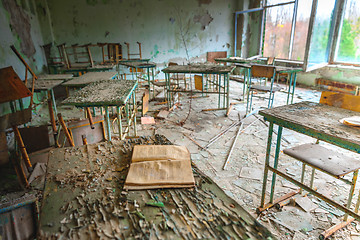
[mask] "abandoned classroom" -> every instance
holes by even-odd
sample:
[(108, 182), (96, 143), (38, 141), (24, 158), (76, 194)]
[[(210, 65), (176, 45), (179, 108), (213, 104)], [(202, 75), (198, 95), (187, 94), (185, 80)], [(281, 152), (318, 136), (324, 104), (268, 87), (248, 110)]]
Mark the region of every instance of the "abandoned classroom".
[(358, 181), (360, 160), (360, 0), (76, 0), (0, 0), (0, 239), (297, 239), (360, 239), (360, 185)]

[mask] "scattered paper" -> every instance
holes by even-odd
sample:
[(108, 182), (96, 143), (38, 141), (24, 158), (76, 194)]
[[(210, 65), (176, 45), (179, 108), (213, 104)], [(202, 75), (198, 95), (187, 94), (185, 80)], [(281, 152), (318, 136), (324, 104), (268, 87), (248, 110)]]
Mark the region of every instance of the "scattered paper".
[(141, 117), (141, 124), (155, 124), (155, 121), (153, 117)]

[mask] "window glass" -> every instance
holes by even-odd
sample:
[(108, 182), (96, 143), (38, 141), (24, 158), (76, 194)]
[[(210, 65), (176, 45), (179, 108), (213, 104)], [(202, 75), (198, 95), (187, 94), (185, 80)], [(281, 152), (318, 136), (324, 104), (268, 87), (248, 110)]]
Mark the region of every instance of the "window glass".
[(312, 0), (299, 0), (297, 11), (297, 16), (295, 29), (294, 36), (292, 54), (291, 59), (293, 60), (297, 60), (302, 61), (304, 58), (307, 37), (310, 17), (312, 4)]
[[(267, 8), (266, 11), (265, 29), (264, 48), (263, 57), (274, 57), (279, 58), (288, 59), (289, 55), (289, 47), (291, 31), (294, 4), (284, 5), (275, 7)], [(278, 1), (268, 1), (268, 5), (272, 5), (273, 3)]]
[(332, 21), (332, 17), (334, 13), (335, 0), (318, 0), (318, 4), (317, 6), (312, 35), (310, 46), (310, 49), (308, 63), (308, 68), (321, 63), (328, 63), (329, 49), (328, 43), (329, 41), (329, 35)]
[(360, 63), (360, 0), (347, 0), (342, 26), (340, 39), (339, 46), (337, 54), (335, 61), (340, 62), (356, 63)]

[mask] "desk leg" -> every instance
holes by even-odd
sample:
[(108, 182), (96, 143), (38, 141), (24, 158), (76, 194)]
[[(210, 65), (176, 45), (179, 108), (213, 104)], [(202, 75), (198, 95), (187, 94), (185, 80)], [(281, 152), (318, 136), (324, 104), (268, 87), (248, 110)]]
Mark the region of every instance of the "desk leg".
[(50, 90), (51, 98), (52, 102), (54, 111), (56, 116), (57, 114), (57, 108), (55, 98), (53, 89)]
[[(149, 89), (149, 96), (151, 96), (151, 92), (150, 77), (150, 69), (149, 68), (145, 68), (147, 69), (147, 77)], [(153, 95), (154, 97), (154, 92)]]
[[(346, 207), (349, 208), (351, 207), (352, 198), (354, 194), (355, 187), (358, 176), (358, 171), (360, 170), (356, 170), (353, 174), (353, 175), (350, 191), (347, 204)], [(347, 221), (348, 215), (349, 214), (345, 214), (344, 219), (344, 221)], [(359, 210), (355, 209), (356, 213), (357, 213), (357, 211)]]
[(231, 75), (227, 74), (225, 76), (227, 84), (226, 95), (226, 107), (228, 113), (230, 105), (229, 94), (229, 90), (230, 80), (230, 76)]
[(287, 104), (289, 104), (290, 95), (291, 93), (293, 81), (293, 73), (290, 73), (289, 85), (288, 89), (287, 100)]
[(137, 108), (136, 103), (136, 99), (135, 90), (132, 95), (133, 95), (133, 113), (131, 114), (134, 114), (133, 118), (133, 122), (134, 132), (135, 136), (137, 136), (136, 121), (136, 114)]
[(219, 106), (221, 106), (220, 104), (221, 98), (221, 75), (219, 75), (218, 86), (218, 92), (219, 90), (218, 97), (218, 108), (222, 108)]
[[(153, 83), (155, 82), (155, 79), (154, 68), (152, 68), (152, 79)], [(153, 86), (153, 99), (155, 99), (155, 85), (154, 83)], [(165, 96), (165, 91), (164, 94)], [(150, 87), (149, 88), (150, 90)]]
[(292, 93), (291, 103), (292, 105), (293, 101), (295, 90), (297, 77), (297, 73), (293, 73), (293, 84)]
[(223, 91), (223, 103), (222, 108), (225, 108), (226, 104), (226, 90), (227, 88), (226, 77), (227, 76), (223, 75), (223, 80), (224, 84)]
[(265, 163), (264, 174), (262, 190), (261, 201), (261, 208), (263, 208), (265, 204), (266, 187), (268, 175), (268, 170), (270, 159), (271, 145), (272, 141), (273, 129), (273, 122), (270, 122), (269, 127), (268, 137), (267, 146)]
[(108, 141), (111, 141), (111, 133), (110, 122), (109, 113), (108, 106), (105, 106), (105, 112), (106, 124), (108, 137)]
[(247, 85), (246, 83), (247, 81), (247, 70), (248, 69), (244, 68), (244, 75), (243, 90), (243, 97), (242, 95), (244, 101), (245, 99), (245, 91), (246, 93), (245, 89)]
[(167, 87), (166, 93), (164, 93), (165, 97), (166, 95), (168, 108), (170, 111), (171, 106), (170, 101), (170, 82), (169, 84), (170, 79), (170, 75), (167, 73), (165, 73), (165, 79), (166, 89)]
[[(281, 143), (282, 133), (283, 127), (279, 126), (278, 131), (277, 141), (275, 153), (274, 165), (274, 169), (277, 169), (278, 164), (278, 160), (279, 156)], [(273, 203), (274, 191), (275, 191), (276, 179), (276, 173), (273, 172), (272, 179), (271, 188), (270, 199), (270, 203)]]
[[(249, 99), (251, 84), (251, 70), (249, 69), (247, 69), (248, 73), (247, 90), (246, 88), (247, 92), (247, 101), (246, 110), (246, 114), (247, 116), (249, 105)], [(250, 106), (251, 108), (251, 105)], [(251, 112), (251, 109), (250, 110)]]
[(122, 125), (121, 109), (118, 105), (117, 108), (117, 114), (118, 122), (119, 134), (120, 140), (123, 140)]

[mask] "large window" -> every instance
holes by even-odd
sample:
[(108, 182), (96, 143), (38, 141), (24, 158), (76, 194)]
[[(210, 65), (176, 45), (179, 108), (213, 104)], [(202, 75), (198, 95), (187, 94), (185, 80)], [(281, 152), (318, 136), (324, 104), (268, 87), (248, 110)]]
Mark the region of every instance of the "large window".
[(309, 23), (312, 0), (300, 0), (291, 2), (285, 5), (276, 6), (279, 2), (279, 0), (268, 0), (266, 3), (266, 7), (265, 29), (263, 49), (263, 56), (268, 57), (273, 57), (287, 59), (298, 60), (302, 61), (304, 59), (305, 49)]
[[(267, 0), (262, 2), (258, 7), (242, 11), (236, 12), (236, 20), (238, 16), (256, 12), (260, 13), (258, 20), (252, 22), (251, 27), (260, 20), (262, 28), (260, 37), (254, 36), (254, 31), (249, 35), (250, 41), (241, 43), (246, 46), (249, 43), (259, 42), (260, 49), (256, 50), (258, 54), (264, 57), (271, 57), (303, 61), (305, 70), (311, 70), (330, 63), (350, 64), (360, 66), (360, 0)], [(235, 42), (238, 40), (235, 33)]]
[(335, 61), (338, 62), (355, 63), (360, 64), (360, 0), (347, 0), (344, 11), (344, 15), (342, 23), (340, 39), (339, 46), (338, 45)]
[[(273, 57), (286, 59), (289, 57), (290, 43), (291, 34), (292, 26), (293, 10), (294, 8), (293, 4), (287, 4), (289, 5), (278, 6), (266, 9), (265, 28), (264, 40), (263, 49), (263, 55), (267, 57)], [(277, 1), (272, 0), (267, 2), (272, 5)]]
[[(261, 33), (259, 38), (260, 42), (260, 48), (258, 54), (267, 57), (272, 57), (286, 59), (298, 60), (302, 61), (304, 59), (306, 42), (310, 16), (310, 11), (313, 0), (267, 0), (261, 2), (261, 6), (257, 8), (253, 8), (246, 10), (236, 12), (236, 25), (240, 19), (243, 19), (242, 15), (246, 17), (249, 14), (260, 13), (258, 19), (261, 20)], [(235, 43), (239, 45), (236, 48), (246, 49), (248, 43), (254, 43), (254, 40), (257, 35), (252, 31), (249, 35), (252, 39), (246, 42), (244, 41), (245, 35), (239, 35), (235, 33)], [(256, 30), (257, 25), (257, 21), (253, 21), (250, 26)], [(242, 51), (240, 56), (245, 57), (243, 53), (245, 51)], [(247, 27), (245, 26), (247, 25), (241, 22), (241, 26)], [(239, 41), (243, 41), (240, 48)]]
[(309, 28), (307, 47), (306, 53), (304, 61), (304, 66), (307, 71), (317, 68), (330, 63), (350, 64), (360, 66), (360, 4), (359, 0), (313, 0), (312, 13)]

